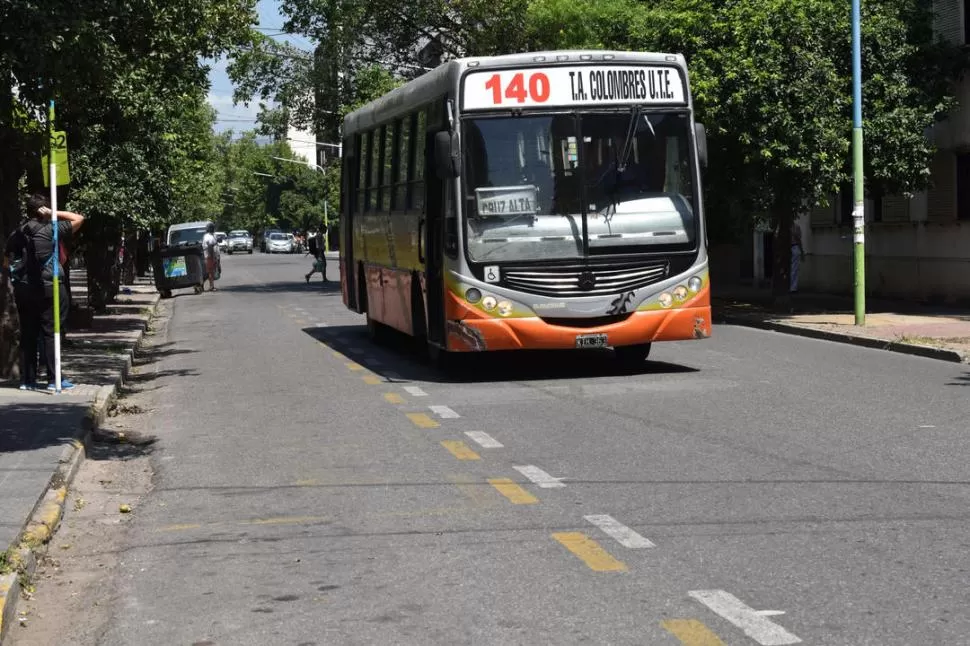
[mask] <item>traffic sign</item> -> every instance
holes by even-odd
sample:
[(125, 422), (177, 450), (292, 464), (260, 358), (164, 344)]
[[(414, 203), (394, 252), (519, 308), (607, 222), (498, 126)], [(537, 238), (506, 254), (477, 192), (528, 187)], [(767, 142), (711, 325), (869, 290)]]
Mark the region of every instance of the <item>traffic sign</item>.
[[(70, 184), (66, 131), (55, 131), (52, 133), (51, 144), (53, 151), (53, 158), (56, 165), (56, 179), (59, 186)], [(45, 186), (50, 186), (49, 169), (49, 159), (47, 155), (42, 156), (42, 166)]]

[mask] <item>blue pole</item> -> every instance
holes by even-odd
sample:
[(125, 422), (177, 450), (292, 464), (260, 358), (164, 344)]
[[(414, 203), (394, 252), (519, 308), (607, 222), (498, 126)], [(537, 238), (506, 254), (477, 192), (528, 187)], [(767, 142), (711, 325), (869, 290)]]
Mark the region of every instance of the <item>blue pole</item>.
[(855, 325), (865, 326), (865, 252), (864, 175), (862, 103), (861, 34), (861, 0), (852, 0), (852, 28), (853, 106), (853, 190), (854, 196), (853, 223), (854, 271), (854, 297)]

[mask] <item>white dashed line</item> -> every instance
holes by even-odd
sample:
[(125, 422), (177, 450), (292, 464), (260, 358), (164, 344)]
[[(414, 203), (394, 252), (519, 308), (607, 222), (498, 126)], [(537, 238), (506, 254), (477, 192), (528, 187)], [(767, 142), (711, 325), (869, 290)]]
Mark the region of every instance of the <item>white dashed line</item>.
[(428, 407), (437, 415), (441, 418), (446, 419), (451, 419), (460, 418), (460, 415), (447, 406), (433, 405)]
[(583, 517), (625, 547), (633, 549), (648, 548), (655, 547), (655, 544), (633, 530), (617, 521), (609, 515), (588, 515)]
[(324, 322), (315, 322), (316, 327), (328, 327), (328, 324)]
[(527, 465), (525, 466), (514, 466), (513, 468), (519, 472), (528, 479), (541, 488), (561, 488), (567, 486), (561, 482), (561, 478), (555, 478), (541, 469), (533, 465)]
[(503, 448), (503, 444), (499, 442), (486, 433), (481, 431), (469, 431), (464, 434), (484, 448)]
[(738, 627), (747, 635), (763, 646), (783, 646), (802, 643), (801, 639), (764, 617), (761, 612), (749, 607), (734, 596), (722, 590), (703, 590), (701, 591), (690, 591), (688, 594), (714, 612)]
[(404, 390), (414, 397), (426, 397), (427, 393), (420, 388), (415, 386), (405, 386)]

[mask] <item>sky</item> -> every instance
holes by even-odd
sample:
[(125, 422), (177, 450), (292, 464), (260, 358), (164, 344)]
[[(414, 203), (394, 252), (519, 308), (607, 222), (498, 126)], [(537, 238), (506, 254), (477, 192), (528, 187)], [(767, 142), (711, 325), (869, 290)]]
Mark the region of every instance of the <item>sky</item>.
[[(212, 63), (209, 76), (210, 84), (208, 100), (217, 112), (217, 120), (215, 126), (217, 132), (228, 130), (240, 131), (252, 129), (256, 124), (256, 117), (259, 108), (257, 100), (246, 106), (242, 104), (233, 105), (233, 86), (226, 72), (227, 60), (221, 59)], [(278, 0), (259, 0), (257, 7), (259, 18), (259, 30), (264, 34), (306, 50), (312, 49), (311, 43), (305, 39), (298, 36), (289, 36), (281, 33), (281, 28), (285, 19), (280, 14)]]

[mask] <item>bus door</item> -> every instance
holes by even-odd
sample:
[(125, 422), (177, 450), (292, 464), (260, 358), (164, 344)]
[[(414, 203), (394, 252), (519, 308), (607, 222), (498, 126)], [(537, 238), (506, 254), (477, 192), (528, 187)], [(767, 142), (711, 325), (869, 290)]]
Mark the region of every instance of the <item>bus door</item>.
[(344, 141), (343, 152), (342, 185), (340, 195), (339, 239), (340, 263), (341, 277), (343, 281), (343, 298), (345, 305), (356, 311), (360, 311), (356, 280), (357, 276), (356, 265), (354, 258), (354, 215), (357, 205), (356, 181), (357, 173), (355, 164), (356, 156), (352, 140)]
[(423, 255), (421, 259), (425, 263), (427, 298), (427, 341), (441, 345), (445, 344), (443, 256), (444, 220), (444, 209), (447, 202), (445, 193), (448, 183), (439, 177), (435, 166), (434, 139), (429, 135), (426, 139), (426, 168), (425, 173), (427, 189), (424, 226)]

